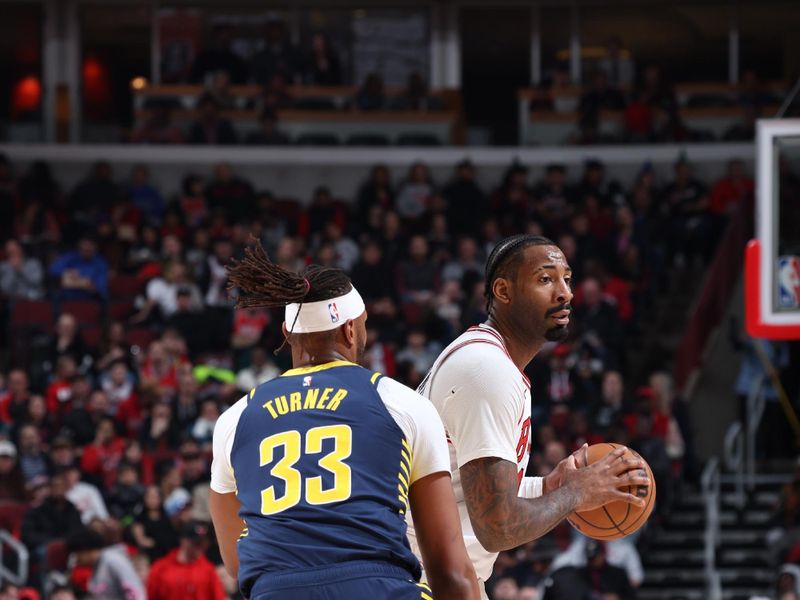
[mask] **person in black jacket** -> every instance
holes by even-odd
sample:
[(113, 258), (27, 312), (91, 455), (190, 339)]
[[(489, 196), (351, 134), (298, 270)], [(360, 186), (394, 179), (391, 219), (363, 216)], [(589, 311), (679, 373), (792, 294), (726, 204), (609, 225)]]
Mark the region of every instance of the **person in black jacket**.
[(63, 538), (82, 528), (80, 512), (65, 496), (67, 490), (66, 469), (60, 469), (50, 477), (48, 494), (41, 504), (30, 509), (23, 518), (21, 537), (22, 541), (34, 555), (43, 558), (46, 545), (55, 540)]
[(589, 539), (586, 544), (586, 551), (587, 565), (581, 568), (565, 567), (554, 572), (548, 579), (545, 584), (544, 600), (636, 600), (636, 592), (631, 586), (626, 573), (624, 569), (606, 563), (604, 544), (601, 542)]

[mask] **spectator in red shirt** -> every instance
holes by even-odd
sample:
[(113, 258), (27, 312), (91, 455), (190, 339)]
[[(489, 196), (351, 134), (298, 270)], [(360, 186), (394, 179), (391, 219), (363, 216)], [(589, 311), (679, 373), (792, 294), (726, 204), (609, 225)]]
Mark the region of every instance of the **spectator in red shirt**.
[(47, 387), (46, 394), (46, 402), (48, 411), (52, 414), (58, 416), (69, 411), (72, 404), (72, 381), (77, 372), (77, 363), (73, 355), (69, 354), (63, 354), (56, 360), (56, 379)]
[(109, 489), (115, 481), (117, 469), (124, 450), (124, 440), (116, 435), (114, 421), (110, 418), (104, 418), (98, 423), (94, 441), (84, 448), (80, 464), (83, 472), (96, 478), (97, 481), (102, 481), (105, 488)]
[(8, 375), (8, 380), (7, 389), (0, 396), (0, 422), (8, 424), (22, 421), (27, 411), (27, 404), (30, 396), (29, 385), (29, 379), (27, 373), (21, 369), (14, 369)]
[(754, 196), (754, 182), (752, 178), (746, 175), (743, 160), (735, 159), (729, 162), (726, 176), (716, 182), (712, 188), (710, 205), (710, 209), (713, 214), (723, 217), (729, 216), (746, 201)]
[(226, 596), (219, 578), (213, 565), (203, 554), (208, 544), (208, 528), (200, 523), (188, 523), (180, 531), (180, 546), (152, 565), (147, 583), (147, 591), (149, 600), (171, 600), (175, 598), (191, 598), (195, 600), (226, 600)]

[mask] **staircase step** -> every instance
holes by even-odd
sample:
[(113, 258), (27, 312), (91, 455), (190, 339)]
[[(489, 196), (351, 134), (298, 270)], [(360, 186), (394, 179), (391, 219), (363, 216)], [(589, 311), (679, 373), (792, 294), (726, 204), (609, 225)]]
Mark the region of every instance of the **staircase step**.
[(658, 548), (665, 549), (681, 549), (696, 550), (703, 547), (704, 541), (704, 535), (702, 531), (692, 530), (694, 531), (675, 531), (665, 530), (657, 533), (654, 537), (654, 542)]
[(636, 591), (637, 600), (706, 600), (706, 595), (705, 590), (701, 590), (689, 588), (668, 588), (650, 589), (643, 587)]
[(754, 587), (750, 588), (733, 590), (727, 589), (723, 589), (722, 596), (723, 600), (751, 600), (753, 597), (762, 598), (769, 600), (774, 597), (770, 588), (766, 589), (758, 587)]
[(658, 586), (667, 587), (682, 586), (700, 588), (705, 585), (705, 571), (702, 569), (649, 569), (645, 571), (645, 581), (649, 587), (654, 587)]
[(737, 548), (764, 548), (764, 534), (763, 530), (753, 531), (738, 529), (722, 529), (720, 536), (720, 540), (723, 547), (727, 546)]
[(651, 549), (642, 558), (646, 570), (650, 568), (687, 567), (702, 567), (704, 564), (705, 557), (703, 550), (673, 550)]
[(775, 573), (774, 569), (762, 568), (719, 568), (718, 570), (723, 587), (729, 588), (732, 586), (736, 586), (740, 587), (745, 586), (749, 587), (758, 586), (768, 586), (775, 581)]
[(721, 549), (718, 554), (717, 561), (717, 566), (721, 568), (730, 567), (756, 567), (771, 568), (771, 560), (768, 550), (725, 549)]

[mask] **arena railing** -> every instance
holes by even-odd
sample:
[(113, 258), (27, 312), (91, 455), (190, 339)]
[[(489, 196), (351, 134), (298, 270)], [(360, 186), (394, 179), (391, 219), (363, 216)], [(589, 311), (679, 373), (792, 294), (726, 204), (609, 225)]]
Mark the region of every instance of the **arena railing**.
[[(10, 549), (16, 557), (16, 571), (11, 570), (5, 565), (5, 561), (0, 562), (0, 581), (9, 581), (15, 585), (20, 586), (24, 586), (28, 578), (29, 556), (27, 548), (18, 540), (5, 529), (0, 529), (0, 548), (4, 545)], [(6, 554), (0, 550), (0, 557)]]
[(719, 461), (717, 457), (712, 457), (706, 465), (701, 476), (701, 490), (705, 504), (704, 556), (704, 568), (707, 588), (706, 593), (707, 600), (722, 600), (721, 580), (716, 567), (716, 554), (720, 540), (720, 519), (719, 515), (720, 501), (720, 476)]
[(698, 177), (709, 182), (724, 174), (726, 162), (739, 158), (752, 165), (754, 147), (752, 143), (686, 144), (531, 148), (470, 146), (429, 148), (407, 147), (362, 148), (354, 147), (304, 147), (192, 146), (32, 144), (0, 144), (0, 149), (20, 170), (37, 159), (49, 163), (55, 177), (65, 189), (69, 189), (85, 177), (91, 164), (99, 160), (109, 161), (115, 169), (115, 179), (127, 178), (127, 173), (118, 171), (141, 162), (150, 168), (151, 179), (165, 195), (179, 192), (184, 175), (191, 172), (209, 173), (214, 165), (223, 161), (231, 164), (239, 176), (246, 178), (258, 189), (268, 189), (279, 197), (291, 197), (303, 202), (311, 198), (316, 187), (324, 184), (339, 198), (352, 198), (374, 164), (384, 164), (389, 167), (396, 182), (402, 181), (411, 165), (419, 160), (430, 167), (435, 182), (442, 184), (450, 179), (457, 164), (467, 158), (477, 166), (478, 182), (488, 191), (500, 183), (506, 170), (515, 162), (531, 168), (531, 183), (539, 178), (544, 167), (552, 162), (567, 166), (570, 179), (578, 179), (587, 160), (600, 160), (605, 163), (609, 178), (615, 178), (627, 186), (632, 184), (646, 162), (652, 165), (661, 181), (670, 181), (674, 162), (683, 155), (693, 163)]

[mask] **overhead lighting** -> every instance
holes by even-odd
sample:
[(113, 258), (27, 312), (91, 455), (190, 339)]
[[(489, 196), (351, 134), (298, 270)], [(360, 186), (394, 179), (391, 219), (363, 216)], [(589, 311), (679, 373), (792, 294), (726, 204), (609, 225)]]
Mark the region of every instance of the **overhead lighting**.
[(141, 76), (137, 76), (132, 79), (130, 83), (132, 89), (137, 90), (141, 90), (148, 86), (148, 81), (145, 77)]

